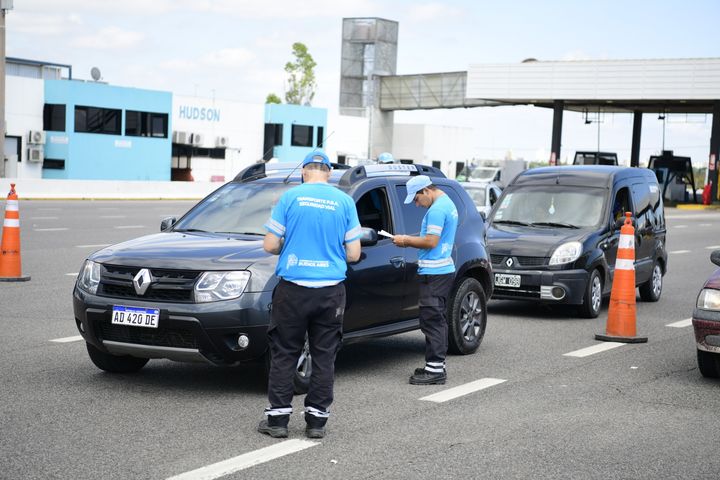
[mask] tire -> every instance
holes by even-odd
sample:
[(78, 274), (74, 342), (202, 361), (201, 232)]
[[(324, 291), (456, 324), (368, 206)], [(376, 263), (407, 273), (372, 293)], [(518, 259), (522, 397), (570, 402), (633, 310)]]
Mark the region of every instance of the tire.
[(131, 373), (139, 371), (148, 363), (149, 359), (145, 358), (140, 358), (129, 356), (118, 356), (103, 352), (87, 342), (86, 345), (88, 353), (91, 360), (99, 369), (112, 373)]
[(305, 343), (296, 367), (293, 380), (294, 388), (294, 394), (299, 395), (306, 394), (309, 390), (310, 382), (310, 378), (312, 371), (312, 360), (310, 352), (308, 335), (306, 333)]
[(648, 302), (657, 302), (660, 298), (662, 292), (663, 276), (662, 269), (659, 263), (654, 262), (651, 278), (646, 282), (639, 286), (639, 292), (642, 300)]
[(475, 278), (465, 277), (459, 281), (450, 298), (448, 310), (448, 350), (454, 354), (466, 355), (476, 352), (480, 345), (484, 336), (487, 322), (486, 297), (484, 290), (479, 282)]
[(579, 309), (581, 316), (585, 318), (595, 318), (599, 315), (602, 305), (602, 296), (603, 282), (599, 270), (595, 268), (592, 272), (589, 278), (583, 298), (583, 302)]
[(720, 378), (720, 354), (703, 351), (698, 349), (697, 352), (697, 358), (699, 370), (704, 377), (711, 378)]

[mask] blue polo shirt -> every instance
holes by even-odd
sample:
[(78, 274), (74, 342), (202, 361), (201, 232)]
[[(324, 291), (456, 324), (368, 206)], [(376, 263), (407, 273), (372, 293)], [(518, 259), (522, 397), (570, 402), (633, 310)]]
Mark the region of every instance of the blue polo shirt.
[(447, 194), (436, 199), (430, 207), (423, 220), (420, 235), (432, 234), (440, 237), (438, 244), (434, 249), (420, 249), (418, 255), (418, 273), (425, 275), (437, 275), (453, 273), (455, 269), (452, 253), (458, 221), (458, 213), (456, 207)]
[(351, 197), (334, 186), (326, 183), (306, 183), (288, 190), (281, 197), (264, 226), (266, 230), (285, 240), (281, 251), (276, 269), (276, 275), (286, 280), (305, 287), (319, 288), (338, 284), (345, 279), (347, 269), (345, 243), (359, 239), (361, 230), (354, 202)]

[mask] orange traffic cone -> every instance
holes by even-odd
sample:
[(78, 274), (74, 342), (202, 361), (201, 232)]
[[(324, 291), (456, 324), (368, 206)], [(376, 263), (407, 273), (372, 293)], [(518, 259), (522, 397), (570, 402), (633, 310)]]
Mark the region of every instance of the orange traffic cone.
[(26, 281), (30, 280), (30, 276), (22, 276), (21, 269), (20, 236), (18, 198), (15, 189), (15, 184), (11, 184), (11, 189), (8, 195), (6, 204), (5, 215), (2, 232), (2, 240), (0, 244), (0, 281), (8, 282), (17, 281)]
[(626, 212), (626, 219), (621, 231), (617, 253), (617, 257), (606, 326), (606, 334), (595, 334), (596, 340), (630, 343), (640, 343), (647, 342), (648, 337), (640, 337), (636, 335), (636, 291), (634, 261), (635, 260), (634, 243), (635, 230), (632, 224), (630, 212)]

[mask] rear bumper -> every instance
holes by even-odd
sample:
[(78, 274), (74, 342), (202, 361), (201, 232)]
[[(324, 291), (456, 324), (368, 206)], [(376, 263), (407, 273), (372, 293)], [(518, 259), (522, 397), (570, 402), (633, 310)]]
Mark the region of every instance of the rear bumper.
[(695, 309), (692, 320), (693, 327), (696, 340), (697, 348), (704, 351), (720, 354), (720, 312), (716, 312), (705, 310)]
[[(559, 304), (582, 305), (589, 276), (588, 272), (584, 270), (565, 270), (549, 271), (527, 270), (513, 270), (493, 269), (493, 274), (520, 275), (520, 285), (518, 288), (495, 285), (492, 299), (518, 299)], [(494, 282), (496, 277), (492, 277)]]
[[(220, 365), (232, 365), (255, 361), (261, 358), (267, 350), (267, 328), (269, 323), (271, 292), (247, 293), (235, 300), (202, 304), (162, 303), (102, 297), (86, 293), (76, 288), (73, 294), (73, 304), (76, 324), (80, 333), (86, 341), (102, 351), (116, 355), (129, 355), (142, 358), (163, 358), (184, 362), (204, 362)], [(157, 328), (136, 327), (110, 324), (113, 305), (131, 306), (161, 309)], [(245, 349), (238, 346), (238, 335), (246, 335), (250, 341)]]

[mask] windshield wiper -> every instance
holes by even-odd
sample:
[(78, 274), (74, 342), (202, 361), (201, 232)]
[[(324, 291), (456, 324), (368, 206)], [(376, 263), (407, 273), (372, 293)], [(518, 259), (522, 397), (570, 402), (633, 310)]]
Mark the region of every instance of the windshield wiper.
[(210, 233), (204, 230), (191, 228), (189, 229), (176, 229), (172, 231), (179, 232), (185, 232), (204, 233)]
[(216, 232), (214, 233), (225, 234), (246, 235), (264, 236), (264, 233), (252, 232), (246, 232), (226, 231), (222, 231), (220, 232)]
[(529, 224), (531, 225), (529, 226), (541, 226), (556, 227), (565, 228), (576, 229), (580, 228), (578, 226), (567, 223), (559, 222), (534, 222)]
[(512, 220), (496, 220), (492, 222), (495, 224), (508, 224), (515, 225), (528, 226), (529, 224), (525, 222), (518, 221)]

